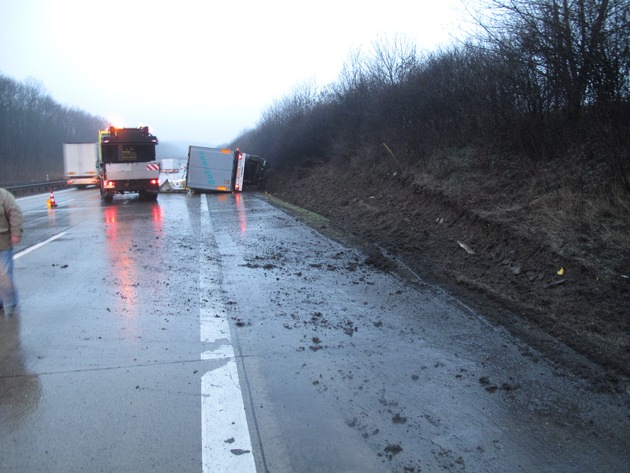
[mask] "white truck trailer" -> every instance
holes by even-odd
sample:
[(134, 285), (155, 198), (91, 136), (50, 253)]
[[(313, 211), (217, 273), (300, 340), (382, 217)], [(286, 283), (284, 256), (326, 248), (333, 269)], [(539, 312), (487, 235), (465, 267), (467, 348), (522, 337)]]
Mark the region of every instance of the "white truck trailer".
[(198, 192), (241, 192), (248, 184), (253, 185), (259, 183), (266, 165), (265, 159), (242, 152), (238, 149), (234, 150), (227, 149), (190, 146), (188, 156), (186, 183), (188, 189)]
[(68, 186), (75, 186), (79, 189), (84, 188), (90, 185), (99, 185), (99, 178), (97, 169), (98, 159), (98, 143), (94, 142), (85, 142), (81, 143), (63, 143), (64, 169), (64, 173)]

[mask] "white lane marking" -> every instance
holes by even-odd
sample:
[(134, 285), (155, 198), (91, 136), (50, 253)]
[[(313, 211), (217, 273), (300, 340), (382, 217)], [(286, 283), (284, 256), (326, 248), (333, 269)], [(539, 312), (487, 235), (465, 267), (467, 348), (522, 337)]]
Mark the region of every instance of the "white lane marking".
[(234, 358), (234, 353), (232, 345), (220, 345), (216, 350), (203, 352), (201, 355), (201, 360), (208, 360), (227, 359)]
[(14, 255), (14, 260), (19, 258), (55, 240), (67, 234), (67, 232), (62, 232), (55, 235), (44, 241), (34, 245), (19, 252)]
[(202, 444), (202, 473), (222, 473), (226, 472), (255, 473), (256, 469), (235, 357), (231, 339), (226, 309), (221, 297), (220, 274), (217, 265), (210, 257), (210, 252), (205, 243), (211, 240), (213, 230), (208, 211), (206, 196), (201, 194), (201, 236), (202, 246), (200, 250), (200, 337), (202, 343), (213, 344), (218, 348), (202, 352), (201, 360), (212, 360), (220, 366), (202, 375), (201, 383), (201, 422)]

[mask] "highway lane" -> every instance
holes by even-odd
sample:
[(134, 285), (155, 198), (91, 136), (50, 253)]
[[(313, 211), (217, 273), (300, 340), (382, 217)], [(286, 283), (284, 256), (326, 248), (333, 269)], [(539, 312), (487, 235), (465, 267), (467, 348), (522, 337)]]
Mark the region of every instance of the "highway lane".
[(18, 198), (19, 204), (24, 214), (25, 220), (25, 233), (22, 241), (16, 248), (16, 253), (34, 245), (39, 244), (73, 226), (78, 225), (83, 221), (98, 216), (101, 211), (100, 194), (94, 189), (79, 191), (75, 189), (55, 191), (54, 196), (57, 203), (57, 208), (48, 208), (46, 203), (50, 194), (36, 195)]
[(457, 302), (438, 288), (380, 271), (366, 264), (363, 253), (328, 239), (255, 195), (160, 195), (158, 202), (141, 202), (135, 197), (117, 197), (112, 205), (103, 205), (96, 190), (55, 192), (58, 208), (45, 209), (47, 195), (19, 200), (27, 220), (25, 237), (17, 252), (16, 277), (23, 304), (19, 315), (0, 319), (0, 471), (210, 471), (265, 472), (553, 471), (623, 471), (630, 458), (628, 395), (599, 393)]
[(183, 205), (183, 213), (166, 213), (163, 206), (130, 198), (119, 199), (111, 206), (102, 206), (97, 191), (56, 193), (57, 208), (48, 210), (38, 199), (20, 200), (26, 216), (25, 250), (56, 235), (62, 236), (16, 259), (16, 277), (23, 305), (18, 316), (3, 319), (1, 376), (2, 414), (0, 441), (0, 471), (201, 471), (201, 442), (199, 377), (203, 367), (200, 357), (198, 292), (197, 221), (190, 221)]

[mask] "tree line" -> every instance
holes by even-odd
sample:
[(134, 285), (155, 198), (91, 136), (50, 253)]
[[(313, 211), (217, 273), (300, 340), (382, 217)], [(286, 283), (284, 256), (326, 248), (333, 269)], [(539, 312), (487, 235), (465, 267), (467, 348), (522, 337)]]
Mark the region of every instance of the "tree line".
[(91, 115), (78, 109), (65, 107), (54, 101), (46, 92), (40, 82), (30, 79), (21, 83), (0, 73), (0, 185), (7, 185), (63, 179), (63, 142), (88, 142), (96, 140), (96, 130), (107, 127), (107, 122), (104, 118)]
[(244, 132), (230, 144), (265, 156), (280, 170), (299, 171), (321, 161), (339, 165), (359, 158), (369, 165), (369, 159), (388, 159), (402, 169), (421, 162), (437, 150), (471, 147), (480, 163), (499, 159), (535, 163), (560, 157), (583, 160), (594, 166), (604, 167), (613, 181), (630, 191), (630, 2), (625, 0), (486, 0), (478, 3), (481, 15), (472, 15), (479, 27), (476, 34), (464, 42), (436, 52), (419, 53), (412, 42), (399, 37), (375, 43), (367, 54), (358, 51), (350, 55), (337, 80), (332, 84), (319, 88), (313, 83), (302, 84), (287, 96), (277, 101), (263, 113), (255, 128)]

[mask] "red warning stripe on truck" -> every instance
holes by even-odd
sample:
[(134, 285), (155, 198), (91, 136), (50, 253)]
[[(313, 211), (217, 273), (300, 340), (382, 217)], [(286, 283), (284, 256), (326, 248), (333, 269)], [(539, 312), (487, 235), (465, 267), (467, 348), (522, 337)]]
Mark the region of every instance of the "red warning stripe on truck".
[(149, 170), (154, 171), (159, 170), (159, 164), (147, 164), (147, 170)]

